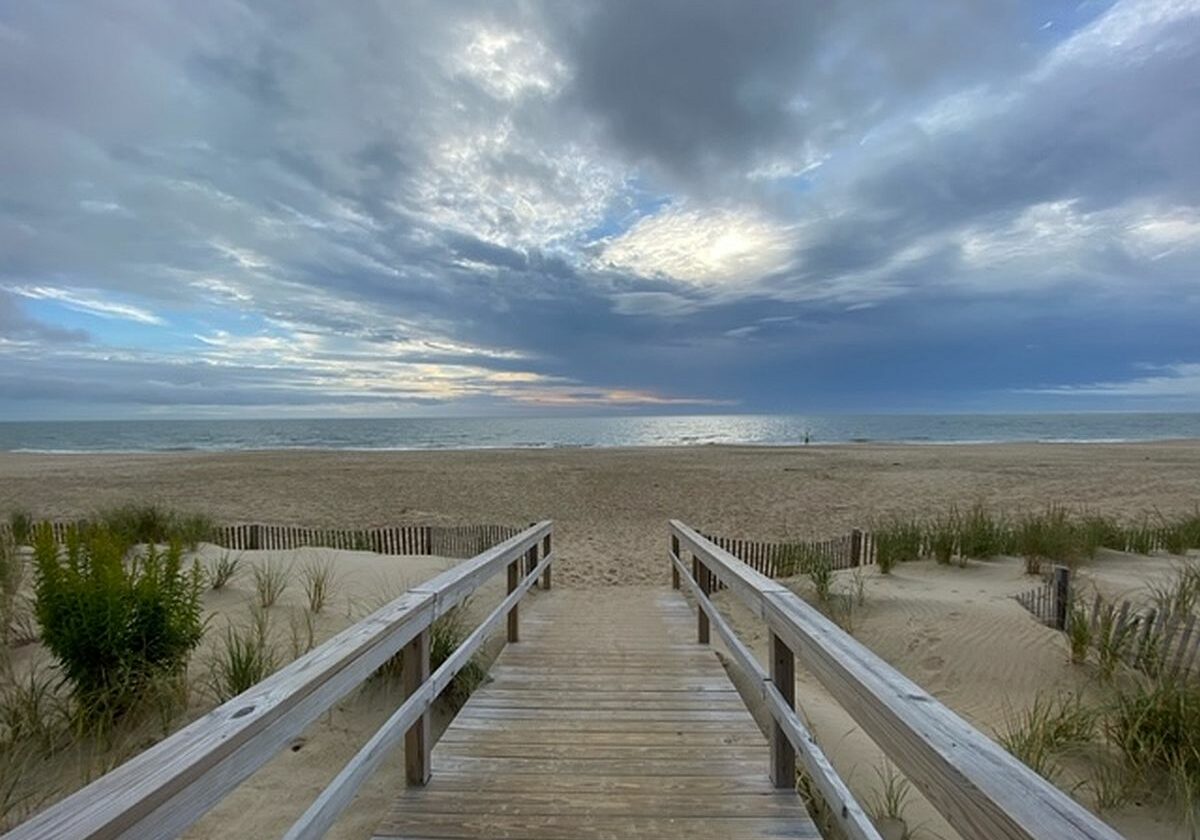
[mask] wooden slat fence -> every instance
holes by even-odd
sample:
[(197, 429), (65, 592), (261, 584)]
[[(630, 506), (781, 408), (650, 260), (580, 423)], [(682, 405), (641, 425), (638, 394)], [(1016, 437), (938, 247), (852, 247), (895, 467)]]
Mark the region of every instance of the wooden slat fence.
[(769, 542), (748, 540), (705, 534), (706, 539), (733, 555), (759, 573), (774, 578), (787, 577), (800, 573), (802, 562), (809, 557), (827, 561), (833, 569), (842, 569), (875, 563), (875, 542), (870, 532), (856, 529), (851, 533), (823, 540), (783, 542)]
[(1194, 611), (1184, 614), (1137, 606), (1128, 600), (1109, 602), (1096, 595), (1087, 613), (1093, 645), (1104, 643), (1116, 651), (1126, 664), (1153, 675), (1162, 674), (1184, 678), (1200, 677), (1200, 621)]
[(1053, 579), (1048, 579), (1041, 584), (1031, 589), (1014, 596), (1015, 600), (1035, 617), (1041, 623), (1052, 626), (1055, 624), (1056, 613), (1055, 590)]
[[(254, 523), (240, 523), (216, 526), (210, 539), (212, 543), (231, 550), (290, 550), (303, 547), (320, 547), (343, 550), (357, 550), (399, 555), (430, 555), (457, 558), (472, 557), (520, 532), (521, 528), (505, 525), (480, 525), (446, 526), (412, 525), (349, 529), (314, 528), (294, 525)], [(57, 541), (65, 542), (68, 531), (80, 523), (70, 521), (52, 521), (51, 526)], [(8, 523), (0, 523), (0, 536), (9, 536), (12, 530)]]

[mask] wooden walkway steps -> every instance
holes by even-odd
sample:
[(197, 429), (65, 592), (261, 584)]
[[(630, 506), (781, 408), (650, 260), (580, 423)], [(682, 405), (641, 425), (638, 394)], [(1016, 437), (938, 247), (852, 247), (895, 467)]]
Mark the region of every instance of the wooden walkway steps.
[(742, 840), (746, 838), (819, 838), (800, 799), (792, 790), (777, 790), (768, 779), (769, 746), (711, 649), (696, 644), (696, 616), (681, 594), (665, 589), (628, 588), (594, 592), (559, 590), (528, 603), (521, 617), (521, 641), (504, 649), (491, 670), (491, 681), (472, 696), (432, 751), (433, 779), (425, 787), (409, 787), (400, 795), (375, 833), (377, 840), (400, 838), (531, 838), (565, 840), (636, 837)]

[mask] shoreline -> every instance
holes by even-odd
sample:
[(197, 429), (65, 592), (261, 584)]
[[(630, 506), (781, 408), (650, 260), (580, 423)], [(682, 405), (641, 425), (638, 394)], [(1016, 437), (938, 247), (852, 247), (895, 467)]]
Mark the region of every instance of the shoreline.
[(1200, 437), (1166, 437), (1133, 439), (1103, 438), (1070, 439), (938, 440), (863, 440), (775, 443), (738, 442), (730, 443), (627, 444), (623, 445), (553, 444), (518, 446), (408, 447), (349, 447), (303, 446), (265, 448), (200, 447), (149, 449), (43, 449), (34, 448), (0, 449), (0, 456), (140, 456), (161, 455), (170, 456), (299, 454), (304, 453), (393, 454), (569, 452), (650, 452), (684, 450), (715, 450), (794, 451), (851, 448), (931, 447), (1078, 446), (1096, 446), (1183, 445), (1200, 444)]

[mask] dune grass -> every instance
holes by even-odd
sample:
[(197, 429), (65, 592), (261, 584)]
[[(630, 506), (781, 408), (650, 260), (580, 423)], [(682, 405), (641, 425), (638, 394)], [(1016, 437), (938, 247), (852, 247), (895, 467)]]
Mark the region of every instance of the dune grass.
[(876, 562), (882, 574), (890, 574), (897, 563), (912, 562), (920, 559), (924, 531), (920, 520), (894, 517), (875, 529), (874, 534), (876, 550)]
[(206, 571), (211, 590), (222, 590), (233, 581), (239, 570), (242, 558), (241, 554), (235, 554), (229, 551), (225, 551), (209, 564)]
[(208, 687), (219, 702), (223, 702), (245, 691), (274, 672), (278, 664), (278, 655), (270, 637), (270, 617), (265, 607), (252, 604), (247, 622), (239, 626), (229, 621), (220, 642), (209, 663)]
[(205, 515), (193, 513), (184, 513), (154, 504), (128, 504), (101, 510), (90, 520), (91, 524), (105, 528), (131, 545), (153, 543), (162, 544), (177, 542), (189, 549), (194, 549), (200, 542), (210, 538), (214, 530), (213, 520)]
[(1054, 697), (1039, 693), (1029, 707), (1015, 714), (1008, 715), (1001, 729), (996, 732), (998, 742), (1038, 774), (1051, 781), (1060, 773), (1057, 761), (1066, 750), (1084, 745), (1092, 740), (1097, 724), (1098, 713), (1084, 704), (1080, 695), (1068, 693)]
[(314, 614), (320, 614), (335, 591), (337, 582), (333, 561), (328, 558), (306, 562), (300, 569), (300, 578), (306, 597), (309, 609)]
[(253, 566), (252, 571), (257, 602), (261, 608), (267, 609), (275, 605), (288, 586), (292, 569), (291, 565), (276, 557), (269, 557), (260, 563)]

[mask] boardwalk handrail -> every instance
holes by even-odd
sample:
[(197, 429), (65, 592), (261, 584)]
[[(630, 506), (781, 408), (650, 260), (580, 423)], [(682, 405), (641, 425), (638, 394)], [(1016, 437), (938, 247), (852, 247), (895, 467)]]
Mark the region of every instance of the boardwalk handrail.
[[(550, 583), (552, 522), (544, 520), (421, 584), (173, 735), (15, 828), (3, 840), (98, 838), (170, 838), (182, 833), (322, 714), (402, 650), (406, 701), (364, 749), (375, 751), (364, 762), (362, 752), (350, 763), (356, 767), (348, 783), (345, 770), (300, 822), (319, 809), (321, 821), (311, 820), (312, 828), (295, 836), (319, 836), (340, 810), (397, 738), (395, 728), (406, 738), (408, 780), (420, 784), (429, 779), (429, 708), (456, 672), (463, 667), (504, 616), (508, 615), (508, 639), (517, 640), (517, 603), (541, 574), (544, 587)], [(435, 620), (450, 611), (502, 568), (508, 568), (508, 596), (431, 677), (429, 673), (429, 630)]]
[[(704, 618), (716, 629), (730, 654), (743, 672), (752, 677), (759, 696), (768, 709), (779, 731), (792, 747), (792, 756), (799, 755), (805, 771), (824, 800), (830, 813), (848, 840), (881, 840), (877, 829), (835, 770), (794, 708), (794, 698), (786, 685), (777, 685), (723, 618), (696, 575), (691, 576), (676, 552), (678, 542), (674, 540), (670, 557), (674, 569), (693, 596)], [(795, 763), (779, 753), (778, 736), (772, 738), (772, 774), (777, 787), (792, 787), (795, 783)]]
[[(713, 588), (713, 576), (764, 620), (770, 629), (773, 691), (766, 688), (764, 697), (775, 721), (772, 740), (773, 774), (788, 761), (785, 738), (804, 755), (803, 738), (793, 738), (788, 734), (792, 656), (799, 656), (802, 662), (965, 840), (994, 840), (998, 838), (1120, 840), (1121, 835), (962, 719), (915, 683), (905, 677), (784, 586), (759, 573), (682, 522), (670, 520), (672, 573), (683, 571), (683, 549), (693, 554), (691, 589), (708, 608), (699, 615), (699, 636), (706, 642), (710, 618), (719, 615), (706, 596)], [(739, 641), (735, 659), (750, 656)], [(828, 803), (836, 809), (844, 803), (836, 796)], [(722, 619), (717, 625), (719, 632), (729, 632)]]

